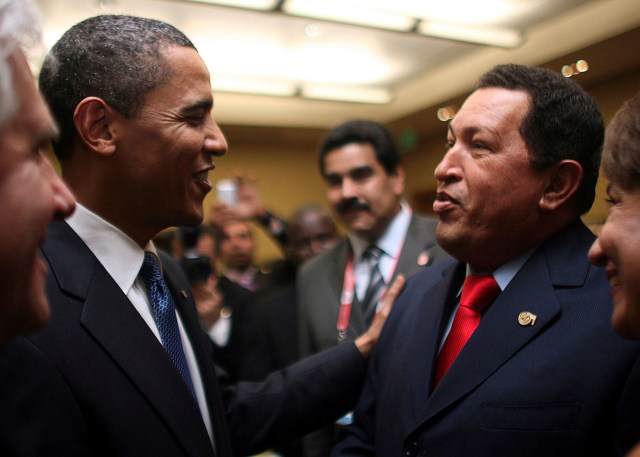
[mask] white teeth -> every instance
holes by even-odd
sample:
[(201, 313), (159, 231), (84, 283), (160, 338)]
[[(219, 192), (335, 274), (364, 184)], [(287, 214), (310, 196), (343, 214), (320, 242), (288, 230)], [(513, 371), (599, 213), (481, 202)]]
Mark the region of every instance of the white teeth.
[(198, 180), (203, 181), (207, 181), (208, 179), (208, 170), (206, 170), (204, 171), (199, 172), (193, 175)]
[(614, 277), (609, 278), (609, 283), (612, 288), (619, 286), (620, 284), (618, 280), (617, 276), (612, 276)]

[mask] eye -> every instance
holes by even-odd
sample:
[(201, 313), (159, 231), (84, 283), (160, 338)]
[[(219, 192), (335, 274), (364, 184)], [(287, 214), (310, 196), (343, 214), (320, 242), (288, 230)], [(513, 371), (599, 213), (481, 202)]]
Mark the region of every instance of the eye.
[(340, 186), (342, 182), (342, 178), (340, 176), (334, 175), (327, 175), (325, 179), (326, 182), (329, 187), (336, 187)]
[(360, 182), (364, 181), (372, 176), (373, 176), (374, 172), (372, 168), (368, 167), (363, 167), (352, 171), (351, 173), (351, 177), (354, 181), (359, 182)]
[(191, 115), (187, 117), (187, 121), (191, 123), (196, 125), (200, 125), (204, 123), (205, 121), (205, 115), (203, 114), (199, 114), (197, 115)]

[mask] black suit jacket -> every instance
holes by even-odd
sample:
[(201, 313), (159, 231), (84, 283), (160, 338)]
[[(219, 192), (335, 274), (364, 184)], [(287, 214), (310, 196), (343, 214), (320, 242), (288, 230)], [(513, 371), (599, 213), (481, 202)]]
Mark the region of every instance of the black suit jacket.
[(331, 353), (326, 353), (271, 376), (261, 384), (239, 384), (223, 391), (218, 386), (210, 341), (200, 329), (187, 281), (178, 265), (162, 254), (163, 271), (199, 364), (214, 432), (215, 454), (196, 403), (162, 347), (135, 309), (85, 244), (65, 222), (55, 222), (42, 252), (51, 269), (46, 286), (52, 309), (52, 318), (42, 331), (28, 338), (17, 339), (0, 352), (0, 448), (2, 455), (63, 456), (87, 455), (100, 456), (209, 456), (228, 457), (254, 453), (307, 430), (351, 407), (361, 385), (365, 362), (354, 345), (346, 345)]
[(296, 291), (295, 285), (291, 285), (280, 290), (276, 291), (257, 303), (252, 311), (250, 330), (247, 335), (246, 343), (249, 347), (242, 361), (240, 377), (246, 380), (258, 380), (263, 378), (272, 371), (286, 367), (299, 359), (297, 328)]
[[(235, 382), (239, 380), (240, 372), (246, 358), (250, 353), (247, 341), (250, 335), (250, 325), (255, 304), (255, 297), (254, 293), (232, 281), (225, 276), (221, 276), (216, 286), (223, 297), (223, 305), (230, 314), (230, 334), (226, 345), (220, 346), (214, 342), (214, 358), (217, 365), (224, 370), (228, 376), (228, 382)], [(266, 373), (258, 379), (263, 379), (269, 373)]]

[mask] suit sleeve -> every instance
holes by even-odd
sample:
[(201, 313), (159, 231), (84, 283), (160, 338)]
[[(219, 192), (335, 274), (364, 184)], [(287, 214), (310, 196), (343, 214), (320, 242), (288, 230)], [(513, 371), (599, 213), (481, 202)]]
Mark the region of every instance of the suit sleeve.
[(366, 367), (366, 361), (353, 343), (348, 343), (317, 354), (270, 375), (261, 383), (240, 382), (223, 393), (226, 409), (226, 416), (231, 438), (234, 455), (250, 455), (297, 437), (336, 419), (351, 409), (356, 403), (362, 384)]
[(331, 454), (332, 457), (361, 456), (373, 456), (375, 447), (374, 439), (375, 415), (375, 351), (370, 362), (363, 389), (353, 414), (353, 423), (342, 429), (336, 445)]
[(26, 339), (18, 338), (0, 351), (0, 455), (17, 457), (64, 456), (72, 457), (89, 455), (87, 430), (82, 416), (72, 394), (58, 370), (50, 364), (40, 351)]

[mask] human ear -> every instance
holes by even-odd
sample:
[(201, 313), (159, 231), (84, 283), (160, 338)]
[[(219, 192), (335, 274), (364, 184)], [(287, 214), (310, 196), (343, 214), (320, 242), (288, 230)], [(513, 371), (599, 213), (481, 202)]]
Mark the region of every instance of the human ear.
[(108, 105), (101, 98), (95, 97), (87, 97), (78, 103), (74, 112), (74, 123), (79, 137), (84, 145), (98, 154), (107, 156), (113, 154), (116, 148), (111, 129), (112, 111)]
[(581, 165), (577, 162), (573, 160), (564, 160), (554, 165), (548, 172), (548, 183), (539, 202), (540, 209), (544, 211), (552, 211), (558, 208), (564, 204), (574, 196), (581, 184), (583, 179), (583, 170)]

